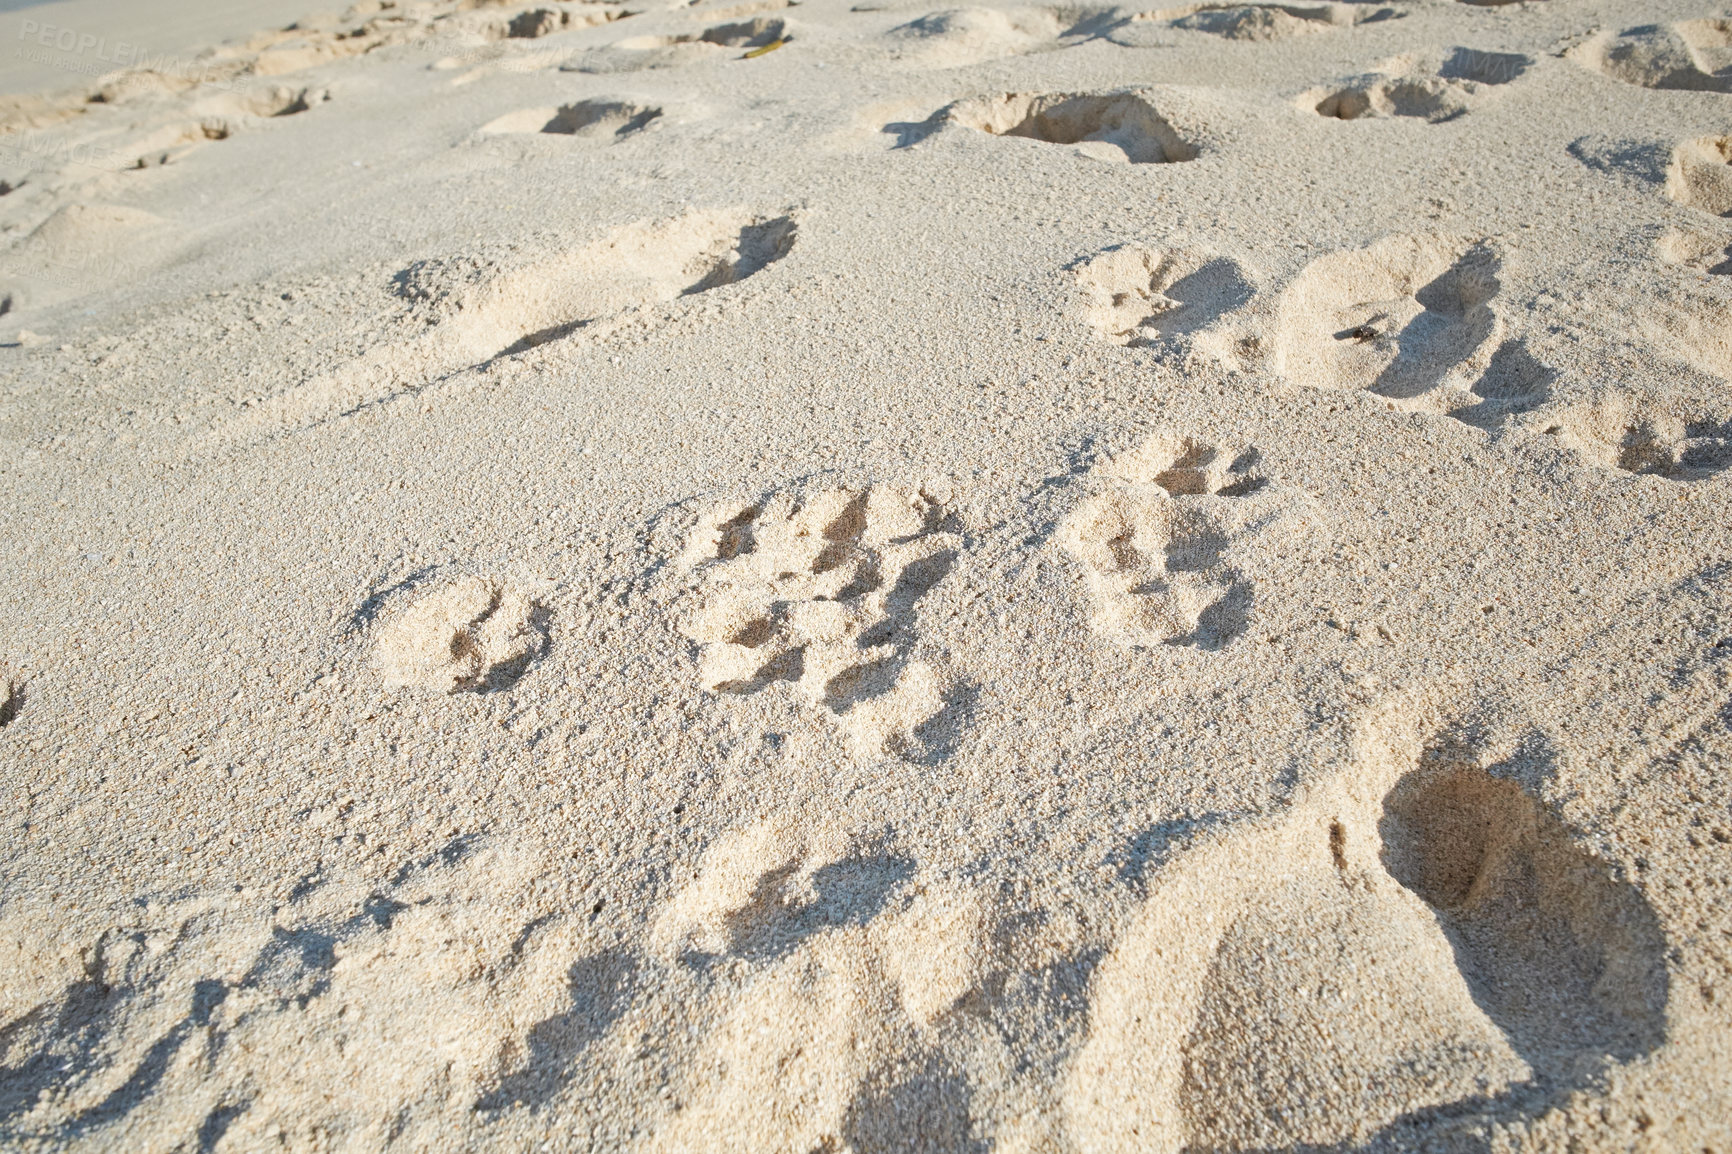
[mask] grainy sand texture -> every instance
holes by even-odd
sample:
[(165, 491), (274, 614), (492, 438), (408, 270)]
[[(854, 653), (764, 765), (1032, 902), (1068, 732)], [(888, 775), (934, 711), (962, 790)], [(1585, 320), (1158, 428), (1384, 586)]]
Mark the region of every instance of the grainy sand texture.
[(0, 13), (0, 1149), (99, 1151), (541, 1150), (771, 1154), (1381, 1151), (1732, 1152), (1732, 11), (1714, 0), (941, 5), (946, 0), (365, 0), (342, 12), (290, 1), (53, 0)]

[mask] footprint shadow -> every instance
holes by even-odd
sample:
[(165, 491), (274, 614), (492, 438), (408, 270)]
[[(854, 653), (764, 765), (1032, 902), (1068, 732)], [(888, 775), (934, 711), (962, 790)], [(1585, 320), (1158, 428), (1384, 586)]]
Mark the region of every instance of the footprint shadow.
[(885, 1087), (870, 1081), (848, 1106), (841, 1131), (849, 1149), (864, 1154), (917, 1151), (950, 1152), (957, 1154), (982, 1154), (991, 1147), (971, 1134), (971, 1091), (967, 1079), (937, 1056)]
[(1665, 940), (1656, 917), (1636, 889), (1571, 842), (1567, 830), (1514, 781), (1500, 775), (1508, 766), (1447, 765), (1419, 769), (1399, 781), (1386, 798), (1380, 826), (1385, 867), (1393, 878), (1434, 909), (1474, 1000), (1506, 1036), (1542, 1083), (1569, 1086), (1596, 1072), (1604, 1061), (1626, 1062), (1652, 1051), (1663, 1041), (1668, 984), (1664, 961)]
[(1177, 307), (1155, 317), (1152, 326), (1166, 335), (1188, 334), (1209, 326), (1222, 315), (1237, 309), (1250, 301), (1254, 291), (1237, 265), (1230, 260), (1219, 259), (1163, 288), (1161, 293), (1176, 303)]
[(1500, 263), (1493, 253), (1481, 248), (1471, 250), (1436, 278), (1418, 289), (1413, 297), (1422, 308), (1393, 338), (1397, 351), (1394, 359), (1384, 368), (1368, 391), (1392, 399), (1413, 399), (1438, 387), (1452, 368), (1493, 335), (1497, 320), (1487, 305), (1501, 287), (1497, 278)]
[(809, 881), (813, 899), (799, 904), (784, 903), (784, 888), (801, 867), (799, 861), (762, 875), (750, 901), (724, 919), (732, 954), (758, 960), (774, 960), (787, 956), (813, 935), (831, 927), (867, 924), (883, 910), (892, 893), (912, 877), (916, 866), (911, 859), (894, 856), (849, 859), (830, 863), (813, 872)]
[(638, 963), (635, 957), (624, 949), (610, 949), (574, 962), (567, 973), (568, 1008), (533, 1025), (527, 1036), (528, 1059), (474, 1104), (477, 1111), (494, 1111), (526, 1106), (532, 1109), (542, 1107), (568, 1087), (572, 1065), (593, 1042), (602, 1037), (626, 1009)]
[(1490, 431), (1501, 426), (1512, 417), (1539, 407), (1550, 397), (1552, 385), (1559, 373), (1534, 357), (1520, 339), (1510, 339), (1500, 344), (1490, 360), (1486, 372), (1472, 385), (1470, 392), (1480, 399), (1468, 407), (1450, 410), (1450, 415), (1469, 425)]

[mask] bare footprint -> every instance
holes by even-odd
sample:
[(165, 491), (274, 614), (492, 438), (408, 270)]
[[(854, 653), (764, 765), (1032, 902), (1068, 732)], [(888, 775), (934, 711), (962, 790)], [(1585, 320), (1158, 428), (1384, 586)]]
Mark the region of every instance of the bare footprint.
[(1315, 791), (1288, 814), (1201, 841), (1154, 877), (1148, 906), (1101, 964), (1086, 1039), (1065, 1095), (1070, 1131), (1082, 1150), (1264, 1149), (1385, 1143), (1406, 1149), (1420, 1127), (1501, 1117), (1527, 1117), (1595, 1080), (1608, 1065), (1637, 1059), (1663, 1040), (1668, 983), (1659, 921), (1638, 892), (1578, 842), (1499, 765), (1486, 766), (1462, 753), (1385, 751), (1342, 781)]
[(1732, 467), (1732, 410), (1644, 404), (1622, 396), (1605, 399), (1597, 404), (1575, 406), (1554, 417), (1553, 433), (1588, 460), (1605, 467), (1680, 482), (1702, 481)]
[(1155, 108), (1152, 93), (1140, 89), (1101, 93), (1013, 94), (955, 102), (939, 114), (940, 119), (997, 136), (1020, 137), (1049, 143), (1075, 146), (1078, 152), (1096, 159), (1139, 164), (1192, 161), (1198, 153)]
[(561, 106), (524, 109), (496, 118), (478, 130), (484, 135), (541, 133), (596, 138), (622, 139), (643, 130), (663, 115), (661, 107), (620, 100), (603, 98), (586, 100)]
[(921, 68), (950, 68), (1081, 43), (1092, 37), (1111, 10), (1040, 7), (1005, 9), (969, 7), (932, 12), (892, 29), (885, 37), (893, 59)]
[(1732, 136), (1704, 136), (1682, 143), (1674, 150), (1666, 178), (1665, 194), (1674, 201), (1716, 216), (1732, 216)]
[(471, 576), (419, 597), (380, 630), (373, 659), (387, 685), (444, 693), (505, 688), (515, 683), (548, 646), (547, 613), (524, 590)]
[(1732, 275), (1732, 237), (1683, 229), (1669, 229), (1656, 243), (1656, 252), (1663, 263), (1691, 268), (1709, 275), (1719, 276)]
[[(1276, 368), (1294, 383), (1325, 389), (1363, 389), (1395, 401), (1443, 409), (1473, 403), (1467, 389), (1489, 369), (1503, 328), (1490, 306), (1499, 289), (1499, 259), (1491, 248), (1438, 237), (1400, 235), (1384, 238), (1366, 249), (1332, 254), (1318, 259), (1300, 273), (1283, 295), (1277, 321)], [(1457, 396), (1433, 395), (1451, 389)]]
[(1157, 250), (1133, 244), (1111, 247), (1074, 266), (1075, 277), (1085, 299), (1085, 319), (1104, 339), (1114, 344), (1140, 346), (1197, 332), (1250, 300), (1253, 289), (1240, 267), (1230, 259), (1184, 250)]
[(1271, 491), (1254, 448), (1217, 445), (1172, 434), (1159, 434), (1096, 470), (1106, 481), (1104, 490), (1082, 502), (1061, 525), (1058, 540), (1079, 564), (1092, 608), (1090, 625), (1098, 634), (1130, 646), (1182, 645), (1213, 650), (1229, 644), (1245, 630), (1253, 589), (1231, 562), (1230, 551), (1240, 535), (1258, 532), (1284, 502)]
[(1335, 88), (1313, 90), (1301, 96), (1298, 103), (1329, 119), (1352, 120), (1380, 117), (1409, 117), (1437, 123), (1453, 120), (1467, 113), (1478, 98), (1522, 75), (1533, 61), (1520, 54), (1486, 52), (1467, 48), (1456, 48), (1445, 58), (1406, 55), (1385, 63), (1380, 69)]
[(685, 630), (701, 647), (698, 676), (706, 689), (717, 693), (752, 694), (784, 682), (836, 719), (863, 757), (918, 753), (925, 747), (922, 733), (946, 708), (947, 685), (929, 663), (915, 659), (917, 603), (954, 566), (961, 543), (942, 503), (923, 491), (879, 485), (866, 489), (829, 489), (801, 496), (781, 494), (764, 503), (719, 508), (700, 520), (684, 559), (698, 580), (701, 602)]
[(966, 1084), (930, 1049), (950, 1009), (981, 984), (988, 959), (988, 917), (982, 901), (950, 882), (918, 877), (913, 861), (871, 843), (857, 844), (828, 832), (806, 833), (794, 819), (768, 818), (718, 840), (703, 856), (697, 875), (657, 917), (650, 937), (660, 965), (681, 968), (698, 1000), (682, 1009), (683, 1021), (701, 1025), (702, 1041), (668, 1079), (683, 1108), (667, 1115), (645, 1148), (655, 1151), (970, 1150)]
[(757, 16), (742, 20), (714, 25), (697, 33), (630, 37), (584, 53), (562, 65), (561, 70), (601, 74), (675, 68), (727, 55), (727, 49), (745, 49), (752, 55), (792, 39), (787, 23), (779, 17)]
[(1708, 92), (1732, 92), (1732, 21), (1722, 17), (1683, 21), (1672, 25), (1644, 25), (1617, 33), (1603, 32), (1572, 48), (1567, 55), (1581, 65), (1627, 84), (1650, 88)]
[(1101, 33), (1108, 40), (1127, 47), (1151, 46), (1160, 29), (1171, 28), (1210, 35), (1233, 41), (1270, 42), (1342, 29), (1398, 17), (1399, 13), (1394, 7), (1349, 3), (1282, 4), (1266, 3), (1237, 4), (1215, 2), (1190, 4), (1131, 14)]
[(427, 314), (412, 318), (414, 334), (376, 348), (342, 368), (270, 398), (219, 429), (206, 442), (214, 448), (328, 419), (430, 384), (449, 375), (560, 340), (605, 333), (643, 307), (721, 288), (753, 276), (792, 251), (798, 229), (792, 216), (761, 217), (741, 209), (696, 210), (671, 220), (638, 222), (617, 228), (587, 245), (504, 271), (466, 267), (462, 261), (442, 263), (443, 271), (468, 282), (459, 289), (440, 284), (439, 269), (420, 265), (401, 274), (411, 298), (427, 306)]

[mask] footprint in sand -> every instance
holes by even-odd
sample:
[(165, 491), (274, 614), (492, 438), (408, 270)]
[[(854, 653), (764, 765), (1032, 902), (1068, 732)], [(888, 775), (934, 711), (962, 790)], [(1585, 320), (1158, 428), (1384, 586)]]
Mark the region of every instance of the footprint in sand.
[(972, 7), (935, 11), (891, 29), (884, 37), (893, 60), (913, 66), (936, 69), (960, 67), (973, 63), (1080, 44), (1099, 35), (1104, 25), (1118, 19), (1111, 9), (1079, 9), (1036, 7), (1001, 9)]
[[(521, 909), (524, 896), (547, 872), (545, 861), (467, 835), (385, 872), (361, 863), (377, 854), (378, 826), (396, 824), (362, 796), (284, 799), (318, 833), (324, 849), (317, 871), (274, 893), (229, 885), (219, 902), (205, 888), (94, 911), (73, 924), (50, 925), (35, 911), (9, 911), (0, 921), (0, 970), (7, 974), (6, 1145), (65, 1132), (107, 1147), (122, 1133), (148, 1132), (153, 1150), (319, 1148), (324, 1134), (364, 1127), (379, 1086), (393, 1086), (392, 1127), (400, 1140), (437, 1147), (451, 1131), (446, 1102), (470, 1102), (497, 1082), (502, 1060), (523, 1050), (523, 1024), (544, 1012), (547, 991), (587, 976), (570, 962), (575, 937)], [(400, 1024), (426, 1018), (431, 1004), (451, 1027), (435, 1045), (404, 1050)], [(341, 1067), (348, 1076), (313, 1088), (298, 1072), (307, 1062)], [(267, 1040), (286, 1031), (298, 1040), (291, 1053)]]
[(1732, 275), (1732, 238), (1725, 235), (1702, 233), (1694, 230), (1672, 229), (1663, 234), (1656, 245), (1656, 252), (1663, 263), (1691, 268), (1712, 276)]
[(1552, 386), (1559, 376), (1559, 372), (1530, 353), (1526, 340), (1512, 338), (1502, 341), (1493, 353), (1485, 369), (1462, 394), (1454, 390), (1447, 391), (1444, 409), (1448, 415), (1467, 424), (1489, 431), (1499, 430), (1515, 418), (1536, 411), (1552, 397)]
[(1640, 893), (1586, 848), (1512, 777), (1526, 766), (1481, 763), (1466, 753), (1390, 754), (1311, 795), (1289, 813), (1194, 844), (1152, 878), (1150, 900), (1098, 971), (1088, 1037), (1069, 1078), (1065, 1102), (1069, 1131), (1082, 1151), (1360, 1147), (1407, 1149), (1443, 1139), (1457, 1117), (1466, 1135), (1489, 1120), (1531, 1117), (1599, 1079), (1609, 1065), (1637, 1060), (1664, 1039), (1668, 982), (1660, 923)]
[(157, 128), (140, 137), (117, 146), (117, 151), (130, 158), (130, 168), (145, 169), (174, 163), (195, 149), (211, 142), (226, 140), (255, 126), (259, 120), (299, 115), (330, 100), (330, 92), (321, 88), (272, 86), (241, 93), (227, 93), (194, 102), (185, 111), (197, 119), (177, 121)]
[(1441, 63), (1415, 55), (1398, 57), (1373, 72), (1336, 87), (1309, 91), (1299, 98), (1298, 104), (1328, 119), (1351, 120), (1384, 117), (1410, 117), (1437, 124), (1464, 116), (1477, 99), (1522, 75), (1533, 62), (1524, 55), (1456, 48)]
[(1144, 47), (1170, 44), (1160, 33), (1167, 28), (1199, 33), (1234, 41), (1265, 42), (1281, 40), (1391, 19), (1402, 15), (1396, 8), (1357, 3), (1263, 4), (1200, 3), (1143, 12), (1120, 19), (1101, 33), (1109, 41), (1128, 47)]
[[(1732, 302), (1713, 280), (1682, 281), (1628, 310), (1628, 328), (1644, 339), (1643, 358), (1666, 367), (1664, 391), (1637, 384), (1547, 412), (1547, 432), (1594, 464), (1678, 482), (1702, 481), (1732, 467), (1732, 409), (1724, 396), (1732, 376)], [(1694, 233), (1672, 233), (1661, 239), (1660, 248), (1677, 262), (1699, 253), (1699, 268), (1725, 247), (1725, 240)]]
[(1151, 345), (1197, 333), (1251, 299), (1252, 287), (1240, 267), (1230, 259), (1189, 250), (1159, 250), (1132, 244), (1111, 247), (1073, 266), (1076, 282), (1085, 299), (1084, 316), (1091, 327), (1110, 343), (1135, 347)]
[(1156, 109), (1153, 94), (1144, 89), (1097, 93), (1012, 94), (957, 101), (935, 115), (932, 124), (954, 123), (995, 136), (1024, 138), (1054, 144), (1073, 146), (1078, 153), (1100, 160), (1144, 164), (1190, 161), (1198, 155), (1197, 147), (1186, 141)]
[(1709, 18), (1684, 21), (1670, 25), (1644, 25), (1618, 33), (1602, 32), (1565, 53), (1579, 64), (1627, 84), (1650, 88), (1721, 93), (1732, 92), (1732, 19)]
[(1389, 19), (1399, 14), (1394, 8), (1356, 4), (1324, 3), (1312, 5), (1229, 5), (1200, 7), (1170, 20), (1171, 27), (1208, 34), (1231, 40), (1271, 41)]
[(577, 8), (551, 7), (535, 8), (516, 13), (505, 19), (504, 36), (511, 39), (536, 39), (573, 28), (592, 27), (618, 18), (628, 13), (602, 5), (584, 4)]
[(651, 321), (640, 314), (646, 307), (721, 288), (753, 276), (792, 251), (798, 229), (792, 216), (761, 217), (743, 209), (695, 210), (673, 220), (635, 223), (617, 228), (587, 245), (504, 271), (465, 259), (419, 262), (399, 275), (398, 291), (417, 306), (407, 322), (412, 335), (376, 348), (341, 369), (271, 397), (208, 438), (214, 448), (329, 419), (426, 386), (452, 374), (560, 340), (607, 333), (630, 319), (644, 325)]
[(1649, 340), (1658, 355), (1682, 362), (1713, 379), (1720, 391), (1732, 380), (1732, 297), (1720, 285), (1710, 282), (1700, 288), (1689, 286), (1669, 289), (1656, 299), (1632, 310), (1636, 329)]
[(1629, 472), (1654, 475), (1677, 481), (1699, 480), (1715, 475), (1732, 465), (1732, 415), (1722, 415), (1717, 419), (1710, 417), (1685, 418), (1652, 416), (1626, 428), (1618, 446), (1617, 466)]
[(697, 33), (630, 37), (584, 53), (562, 65), (560, 70), (602, 74), (673, 68), (732, 55), (728, 50), (746, 49), (750, 52), (769, 48), (792, 38), (786, 21), (776, 17), (759, 16), (744, 20), (717, 24)]
[(1365, 249), (1331, 254), (1309, 264), (1284, 292), (1278, 311), (1275, 365), (1289, 381), (1310, 387), (1337, 390), (1363, 389), (1403, 408), (1446, 413), (1483, 427), (1540, 406), (1548, 397), (1552, 371), (1534, 359), (1522, 341), (1504, 338), (1504, 325), (1491, 306), (1499, 290), (1499, 256), (1490, 245), (1443, 237), (1398, 235), (1385, 238)]
[(479, 131), (483, 135), (519, 134), (555, 134), (587, 138), (620, 140), (642, 131), (663, 115), (661, 107), (624, 100), (597, 98), (560, 106), (524, 109), (501, 116), (483, 126)]
[(920, 879), (911, 860), (873, 845), (857, 845), (834, 835), (802, 835), (794, 822), (769, 819), (723, 839), (705, 853), (698, 876), (669, 903), (651, 930), (652, 944), (665, 963), (687, 968), (703, 1002), (687, 1019), (710, 1023), (692, 1061), (677, 1066), (669, 1080), (680, 1109), (668, 1115), (648, 1145), (651, 1150), (783, 1150), (970, 1149), (967, 1083), (944, 1059), (938, 1033), (959, 1001), (979, 985), (990, 960), (988, 915), (979, 900), (950, 883)]
[(524, 590), (479, 577), (467, 577), (421, 595), (380, 629), (374, 649), (374, 664), (387, 685), (444, 693), (498, 689), (511, 687), (547, 649), (549, 613)]
[(1604, 467), (1681, 482), (1701, 481), (1732, 467), (1732, 410), (1725, 406), (1685, 405), (1644, 401), (1624, 395), (1613, 395), (1595, 403), (1575, 406), (1558, 415), (1548, 430), (1586, 459)]
[(1159, 434), (1095, 470), (1106, 481), (1105, 489), (1082, 502), (1061, 524), (1058, 541), (1079, 562), (1092, 608), (1090, 625), (1097, 633), (1129, 646), (1183, 645), (1208, 650), (1223, 648), (1245, 631), (1253, 589), (1234, 563), (1233, 553), (1243, 539), (1268, 532), (1293, 511), (1291, 496), (1268, 484), (1255, 448), (1215, 444), (1172, 434)]
[(782, 493), (760, 503), (719, 507), (700, 519), (682, 562), (697, 578), (701, 602), (684, 629), (701, 647), (699, 675), (705, 690), (749, 695), (783, 682), (834, 718), (862, 757), (926, 753), (928, 728), (946, 711), (948, 685), (931, 663), (916, 659), (918, 602), (954, 566), (962, 542), (954, 519), (941, 501), (923, 490), (881, 485), (863, 489), (829, 489), (801, 495)]
[(1675, 148), (1666, 175), (1665, 194), (1674, 201), (1716, 216), (1732, 216), (1732, 136), (1704, 136), (1682, 143)]

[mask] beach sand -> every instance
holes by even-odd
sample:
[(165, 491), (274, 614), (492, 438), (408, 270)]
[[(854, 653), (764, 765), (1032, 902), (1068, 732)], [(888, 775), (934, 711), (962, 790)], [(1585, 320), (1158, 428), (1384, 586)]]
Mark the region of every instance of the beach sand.
[(936, 7), (897, 0), (493, 4), (370, 0), (345, 13), (183, 6), (154, 45), (115, 56), (143, 19), (119, 0), (75, 0), (0, 13), (0, 989), (0, 1144), (11, 1149), (841, 1151), (1732, 1151), (1732, 12), (1695, 0)]

